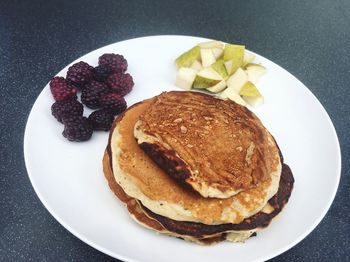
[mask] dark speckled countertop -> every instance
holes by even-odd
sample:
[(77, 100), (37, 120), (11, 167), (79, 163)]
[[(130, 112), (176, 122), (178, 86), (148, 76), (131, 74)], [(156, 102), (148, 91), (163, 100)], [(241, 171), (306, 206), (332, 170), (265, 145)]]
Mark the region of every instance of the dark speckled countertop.
[(78, 239), (59, 224), (42, 205), (31, 186), (25, 167), (23, 153), (23, 138), (26, 121), (34, 101), (51, 77), (73, 60), (90, 51), (111, 43), (141, 36), (165, 34), (196, 35), (231, 42), (245, 43), (248, 48), (270, 59), (283, 67), (300, 79), (317, 97), (330, 115), (338, 134), (342, 152), (342, 174), (339, 188), (334, 202), (326, 216), (313, 232), (293, 248), (271, 261), (350, 261), (350, 105), (350, 0), (270, 1), (118, 1), (114, 0), (106, 1), (16, 1), (2, 0), (0, 4), (0, 121), (1, 125), (0, 150), (0, 261), (113, 261), (113, 259), (95, 250)]

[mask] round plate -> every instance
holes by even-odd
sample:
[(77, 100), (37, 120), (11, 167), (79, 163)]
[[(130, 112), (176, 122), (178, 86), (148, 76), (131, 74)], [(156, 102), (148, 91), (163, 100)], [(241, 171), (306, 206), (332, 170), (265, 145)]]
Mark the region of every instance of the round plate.
[[(288, 204), (276, 220), (267, 228), (244, 243), (232, 243), (226, 242), (211, 246), (201, 246), (164, 235), (160, 235), (137, 224), (130, 218), (126, 209), (110, 190), (102, 172), (102, 155), (107, 144), (108, 132), (95, 132), (91, 140), (83, 143), (68, 142), (61, 134), (64, 126), (57, 122), (50, 112), (50, 106), (54, 102), (47, 84), (40, 94), (32, 109), (26, 126), (24, 142), (24, 152), (26, 165), (31, 182), (38, 196), (50, 213), (66, 228), (83, 241), (97, 249), (113, 257), (128, 261), (189, 261), (235, 261), (244, 261), (267, 260), (289, 249), (311, 232), (325, 215), (333, 200), (339, 183), (341, 162), (339, 144), (335, 130), (330, 119), (325, 110), (312, 93), (297, 79), (285, 70), (267, 59), (257, 55), (256, 62), (263, 64), (268, 69), (258, 86), (265, 99), (265, 104), (253, 110), (277, 140), (286, 162), (291, 168), (295, 177), (295, 186)], [(176, 72), (174, 61), (177, 56), (200, 42), (209, 40), (201, 38), (184, 36), (152, 36), (119, 42), (96, 50), (80, 58), (72, 63), (82, 60), (96, 66), (99, 55), (106, 53), (120, 53), (128, 60), (128, 72), (133, 76), (135, 84), (134, 89), (126, 97), (129, 106), (141, 100), (157, 95), (163, 91), (178, 89), (174, 84)], [(65, 76), (68, 66), (57, 75)]]

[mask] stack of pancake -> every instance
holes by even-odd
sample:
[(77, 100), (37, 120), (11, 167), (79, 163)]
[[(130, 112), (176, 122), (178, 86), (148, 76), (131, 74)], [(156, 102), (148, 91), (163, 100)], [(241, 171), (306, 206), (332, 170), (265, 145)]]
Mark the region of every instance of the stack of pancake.
[(140, 224), (155, 231), (202, 244), (210, 244), (226, 240), (237, 242), (246, 240), (257, 231), (267, 226), (286, 204), (292, 191), (294, 180), (290, 169), (283, 161), (282, 155), (273, 137), (254, 114), (246, 108), (228, 100), (222, 100), (203, 93), (171, 91), (141, 102), (134, 105), (117, 118), (111, 130), (108, 144), (103, 161), (104, 172), (110, 187), (115, 194), (126, 206), (131, 216)]

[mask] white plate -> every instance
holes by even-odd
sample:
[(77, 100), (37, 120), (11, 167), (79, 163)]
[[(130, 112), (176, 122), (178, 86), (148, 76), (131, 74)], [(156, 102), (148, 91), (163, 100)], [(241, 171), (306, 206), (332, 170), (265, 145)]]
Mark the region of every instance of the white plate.
[[(254, 110), (277, 140), (285, 158), (286, 163), (290, 165), (296, 180), (290, 201), (279, 217), (266, 229), (243, 244), (223, 243), (208, 247), (201, 246), (170, 237), (157, 234), (138, 225), (130, 218), (126, 209), (116, 198), (110, 190), (103, 175), (101, 162), (108, 136), (107, 132), (95, 132), (90, 142), (78, 143), (68, 142), (61, 134), (64, 127), (51, 116), (50, 107), (53, 102), (48, 85), (43, 90), (36, 101), (29, 116), (25, 132), (24, 145), (25, 162), (31, 182), (38, 196), (50, 213), (66, 228), (83, 241), (97, 249), (116, 258), (128, 261), (189, 261), (234, 261), (244, 261), (267, 260), (289, 249), (311, 232), (325, 215), (333, 200), (339, 183), (341, 163), (339, 144), (335, 130), (330, 119), (325, 110), (312, 93), (298, 80), (285, 70), (267, 59), (257, 55), (257, 61), (262, 63), (267, 69), (267, 73), (261, 80), (259, 86), (265, 98), (265, 104)], [(128, 105), (156, 95), (162, 91), (176, 89), (174, 58), (197, 43), (207, 39), (184, 36), (152, 36), (119, 42), (96, 50), (78, 59), (96, 66), (99, 55), (112, 52), (123, 54), (128, 61), (128, 70), (134, 78), (135, 86), (132, 92), (126, 96)], [(65, 76), (68, 66), (57, 75)]]

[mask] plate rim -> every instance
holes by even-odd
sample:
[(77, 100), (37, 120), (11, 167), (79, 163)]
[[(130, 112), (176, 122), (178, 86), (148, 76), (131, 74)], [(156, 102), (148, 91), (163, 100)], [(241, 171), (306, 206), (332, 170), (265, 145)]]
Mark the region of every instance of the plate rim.
[[(336, 166), (337, 166), (335, 181), (336, 185), (333, 189), (328, 202), (323, 208), (322, 212), (310, 227), (302, 234), (289, 244), (276, 250), (269, 255), (262, 258), (262, 260), (267, 260), (276, 257), (292, 248), (308, 236), (318, 225), (324, 218), (329, 210), (334, 200), (339, 187), (341, 175), (341, 163), (342, 165), (340, 142), (334, 125), (328, 113), (325, 108), (317, 98), (306, 85), (303, 84), (298, 78), (281, 66), (267, 58), (248, 49), (247, 51), (264, 59), (275, 65), (285, 73), (292, 77), (296, 81), (300, 83), (312, 97), (316, 102), (326, 117), (326, 119), (331, 128), (332, 133), (335, 139), (336, 158), (337, 160)], [(49, 213), (53, 216), (55, 220), (76, 237), (85, 243), (97, 250), (114, 258), (120, 259), (124, 261), (137, 262), (141, 262), (141, 261), (133, 259), (127, 256), (121, 255), (107, 249), (92, 241), (85, 237), (63, 220), (47, 202), (43, 196), (34, 180), (29, 162), (28, 141), (28, 125), (31, 119), (35, 105), (40, 97), (45, 91), (45, 87), (49, 85), (49, 81), (43, 88), (35, 100), (28, 115), (25, 127), (23, 142), (23, 151), (26, 170), (31, 184), (36, 194), (43, 205)], [(151, 35), (126, 39), (103, 46), (84, 54), (65, 66), (54, 75), (56, 76), (83, 57), (92, 53), (124, 42), (139, 40), (149, 38), (161, 38), (165, 37), (186, 38), (191, 38), (196, 39), (199, 41), (210, 41), (215, 39), (212, 39), (198, 36), (184, 35), (177, 35), (166, 34), (162, 35)]]

